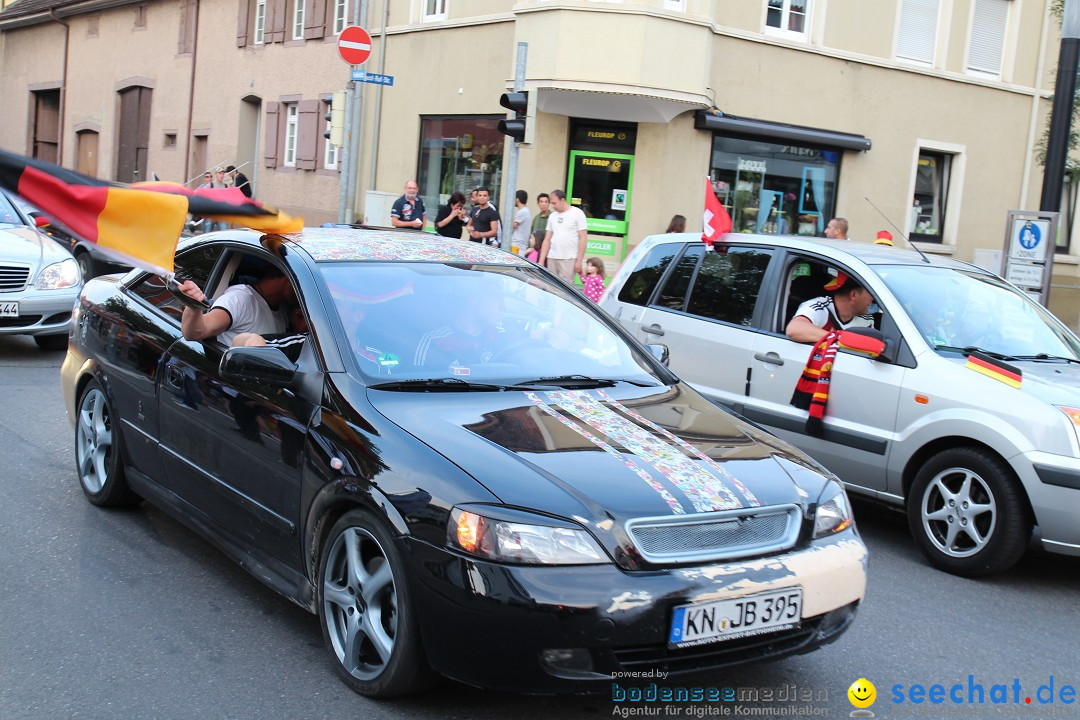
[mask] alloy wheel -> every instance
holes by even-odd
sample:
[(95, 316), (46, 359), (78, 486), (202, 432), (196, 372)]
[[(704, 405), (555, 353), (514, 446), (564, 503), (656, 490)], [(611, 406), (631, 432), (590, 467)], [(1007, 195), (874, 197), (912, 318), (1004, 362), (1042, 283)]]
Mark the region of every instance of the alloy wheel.
[(337, 536), (330, 550), (323, 579), (323, 613), (332, 647), (341, 665), (355, 678), (366, 682), (376, 678), (384, 671), (391, 659), (397, 637), (398, 603), (396, 584), (391, 565), (382, 546), (372, 534), (363, 528), (352, 526)]
[(97, 494), (102, 491), (107, 481), (112, 459), (113, 445), (112, 423), (107, 402), (103, 392), (95, 387), (85, 394), (80, 404), (77, 426), (77, 463), (81, 483), (89, 493)]
[(923, 529), (928, 539), (942, 552), (949, 556), (961, 558), (974, 555), (983, 549), (992, 538), (998, 519), (998, 508), (993, 494), (984, 479), (969, 468), (953, 467), (938, 473), (928, 484), (921, 500), (921, 514)]

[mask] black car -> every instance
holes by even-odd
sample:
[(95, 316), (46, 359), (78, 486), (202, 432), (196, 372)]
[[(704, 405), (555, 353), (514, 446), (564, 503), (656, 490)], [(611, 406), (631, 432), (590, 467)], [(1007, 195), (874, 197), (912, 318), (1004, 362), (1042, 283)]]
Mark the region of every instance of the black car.
[(866, 554), (840, 483), (805, 455), (710, 403), (667, 371), (652, 348), (641, 346), (575, 290), (526, 260), (482, 245), (415, 233), (326, 227), (284, 237), (229, 230), (183, 242), (175, 269), (214, 296), (275, 266), (289, 278), (310, 331), (294, 363), (277, 347), (227, 347), (217, 339), (186, 341), (180, 332), (181, 303), (159, 277), (139, 271), (91, 281), (82, 293), (62, 374), (68, 410), (76, 430), (76, 470), (87, 498), (98, 506), (150, 501), (214, 542), (255, 576), (320, 618), (324, 639), (345, 682), (367, 696), (389, 696), (419, 689), (440, 674), (479, 686), (539, 692), (609, 689), (613, 672), (660, 670), (675, 674), (808, 651), (837, 638), (851, 623), (866, 586)]

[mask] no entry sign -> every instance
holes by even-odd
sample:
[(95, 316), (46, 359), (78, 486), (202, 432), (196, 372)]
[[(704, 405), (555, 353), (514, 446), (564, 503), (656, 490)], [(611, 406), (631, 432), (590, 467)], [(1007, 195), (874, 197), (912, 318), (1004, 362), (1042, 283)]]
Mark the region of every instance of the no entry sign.
[(344, 61), (351, 65), (361, 65), (368, 59), (371, 53), (371, 38), (367, 31), (358, 26), (347, 26), (340, 34), (338, 42), (339, 53)]

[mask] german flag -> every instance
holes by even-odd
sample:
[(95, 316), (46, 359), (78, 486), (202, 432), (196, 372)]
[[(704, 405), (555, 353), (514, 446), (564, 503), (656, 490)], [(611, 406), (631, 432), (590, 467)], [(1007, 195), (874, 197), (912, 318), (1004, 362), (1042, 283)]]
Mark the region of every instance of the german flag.
[(996, 359), (983, 353), (975, 351), (968, 356), (965, 366), (967, 368), (1016, 388), (1021, 388), (1022, 372), (1019, 368)]
[(105, 182), (49, 163), (0, 150), (0, 188), (18, 195), (67, 227), (80, 237), (95, 244), (107, 254), (140, 268), (160, 274), (172, 274), (175, 249), (188, 213), (273, 233), (296, 232), (302, 229), (304, 220), (286, 215), (270, 207), (246, 198), (239, 189), (192, 190), (175, 183), (142, 183), (133, 185)]

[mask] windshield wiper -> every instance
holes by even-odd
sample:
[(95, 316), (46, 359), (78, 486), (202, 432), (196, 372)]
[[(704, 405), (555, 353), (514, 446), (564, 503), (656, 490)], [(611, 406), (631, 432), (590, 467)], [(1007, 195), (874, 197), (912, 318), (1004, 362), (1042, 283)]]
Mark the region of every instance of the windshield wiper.
[(504, 390), (503, 386), (493, 384), (472, 382), (456, 378), (431, 378), (394, 381), (380, 383), (368, 386), (372, 389), (389, 390), (422, 391), (478, 392), (495, 391)]
[(1062, 356), (1052, 355), (1042, 353), (1033, 355), (1027, 355), (1013, 356), (1013, 358), (1011, 359), (1024, 361), (1049, 360), (1065, 361), (1066, 362), (1080, 364), (1080, 359)]
[(939, 344), (933, 346), (935, 350), (945, 350), (959, 352), (968, 355), (978, 352), (999, 360), (1014, 360), (1019, 358), (1002, 353), (985, 349), (977, 346), (970, 346), (962, 347)]
[(641, 387), (653, 387), (656, 385), (633, 380), (623, 379), (594, 378), (583, 375), (563, 375), (537, 378), (516, 383), (510, 387), (517, 388), (540, 386), (554, 386), (564, 388), (585, 389), (592, 388), (611, 387), (618, 383), (622, 382)]

